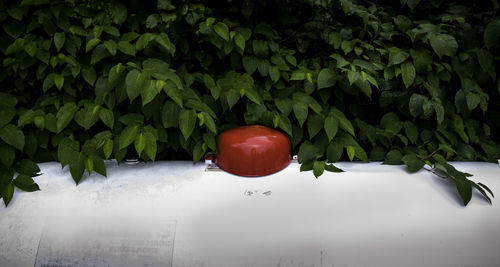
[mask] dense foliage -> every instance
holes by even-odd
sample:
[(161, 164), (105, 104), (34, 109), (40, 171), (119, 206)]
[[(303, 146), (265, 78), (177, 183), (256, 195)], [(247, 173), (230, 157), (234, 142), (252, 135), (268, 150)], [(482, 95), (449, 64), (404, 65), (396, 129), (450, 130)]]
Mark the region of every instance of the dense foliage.
[(272, 0), (212, 1), (160, 0), (156, 1), (38, 0), (0, 1), (0, 46), (2, 70), (0, 74), (0, 194), (7, 206), (16, 188), (27, 191), (40, 190), (32, 178), (39, 174), (38, 162), (57, 160), (68, 168), (76, 183), (80, 182), (85, 172), (106, 175), (104, 159), (114, 158), (119, 162), (128, 156), (149, 160), (191, 158), (198, 162), (206, 151), (217, 151), (216, 136), (222, 131), (239, 125), (260, 124), (280, 129), (289, 135), (303, 171), (311, 169), (316, 177), (327, 171), (342, 171), (331, 164), (341, 160), (382, 161), (386, 164), (406, 164), (409, 172), (416, 172), (426, 164), (432, 172), (453, 180), (465, 205), (470, 201), (474, 187), (489, 201), (492, 193), (485, 185), (467, 180), (468, 174), (457, 170), (446, 161), (497, 161), (500, 156), (500, 82), (497, 76), (500, 57), (500, 20), (497, 0), (472, 2), (432, 0), (371, 1), (355, 0)]

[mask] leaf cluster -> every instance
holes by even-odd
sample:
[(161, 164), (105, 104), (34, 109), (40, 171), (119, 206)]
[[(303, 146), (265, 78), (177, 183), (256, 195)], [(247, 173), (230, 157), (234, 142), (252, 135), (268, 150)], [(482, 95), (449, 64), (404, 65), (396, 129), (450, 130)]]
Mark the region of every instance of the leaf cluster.
[(480, 161), (497, 162), (500, 155), (500, 109), (500, 81), (497, 75), (500, 57), (500, 20), (497, 0), (465, 4), (459, 1), (422, 0), (380, 1), (347, 0), (199, 1), (166, 0), (148, 1), (23, 0), (19, 1), (0, 1), (0, 50), (2, 61), (0, 107), (0, 194), (7, 206), (16, 188), (27, 191), (40, 190), (32, 178), (40, 174), (36, 162), (57, 160), (69, 169), (76, 184), (88, 173), (106, 174), (105, 160), (113, 158), (120, 162), (129, 156), (148, 161), (191, 158), (196, 163), (208, 151), (217, 152), (217, 134), (238, 125), (259, 124), (277, 128), (289, 135), (303, 171), (312, 170), (316, 178), (326, 171), (340, 172), (333, 164), (341, 160), (382, 161), (386, 164), (406, 164), (410, 172), (420, 171), (427, 163), (435, 173), (453, 180), (466, 206), (475, 187), (487, 200), (492, 192), (483, 184), (470, 181), (467, 174), (454, 169), (447, 161)]

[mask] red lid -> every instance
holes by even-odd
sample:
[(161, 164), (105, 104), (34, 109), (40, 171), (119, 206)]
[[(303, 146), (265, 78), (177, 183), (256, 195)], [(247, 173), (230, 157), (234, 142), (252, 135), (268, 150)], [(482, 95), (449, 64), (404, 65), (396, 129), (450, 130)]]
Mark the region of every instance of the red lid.
[(258, 125), (253, 125), (249, 126), (243, 126), (226, 131), (219, 135), (218, 140), (219, 152), (215, 159), (218, 166), (225, 171), (238, 175), (245, 176), (261, 176), (271, 174), (284, 168), (289, 164), (291, 157), (291, 153), (290, 142), (287, 136), (281, 132), (274, 129)]

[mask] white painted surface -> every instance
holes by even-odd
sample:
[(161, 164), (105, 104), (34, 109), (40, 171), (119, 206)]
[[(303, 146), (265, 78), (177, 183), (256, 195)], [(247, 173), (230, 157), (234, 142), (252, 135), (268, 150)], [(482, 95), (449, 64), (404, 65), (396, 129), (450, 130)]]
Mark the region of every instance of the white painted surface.
[[(467, 207), (461, 206), (455, 190), (450, 184), (426, 171), (408, 175), (403, 166), (388, 166), (377, 163), (337, 163), (346, 173), (326, 173), (316, 180), (311, 172), (300, 173), (298, 164), (292, 164), (279, 173), (260, 178), (244, 178), (217, 171), (205, 172), (204, 165), (173, 161), (131, 165), (108, 164), (108, 178), (96, 175), (85, 178), (79, 186), (75, 186), (67, 169), (61, 170), (59, 163), (40, 164), (43, 174), (35, 179), (42, 191), (31, 193), (17, 191), (9, 207), (0, 206), (0, 266), (33, 266), (42, 233), (49, 234), (53, 232), (47, 230), (56, 223), (61, 233), (71, 233), (91, 225), (96, 229), (108, 229), (114, 225), (121, 225), (133, 229), (161, 227), (161, 221), (176, 221), (172, 266), (409, 266), (500, 266), (500, 202), (495, 199), (492, 207), (476, 193)], [(484, 183), (500, 195), (500, 165), (486, 163), (455, 163), (457, 168), (474, 174), (473, 179)]]

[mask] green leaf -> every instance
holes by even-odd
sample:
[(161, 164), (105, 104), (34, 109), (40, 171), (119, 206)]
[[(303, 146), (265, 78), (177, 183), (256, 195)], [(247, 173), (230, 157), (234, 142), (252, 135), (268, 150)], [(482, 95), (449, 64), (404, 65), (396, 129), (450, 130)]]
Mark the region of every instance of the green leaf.
[(500, 31), (500, 19), (497, 18), (493, 20), (486, 26), (484, 33), (484, 42), (487, 48), (489, 49), (498, 44), (498, 39), (499, 41), (500, 35), (498, 34)]
[(14, 162), (15, 158), (15, 151), (13, 147), (8, 145), (2, 144), (0, 144), (0, 155), (3, 155), (0, 157), (0, 161), (3, 165), (7, 167), (11, 167)]
[(120, 150), (127, 147), (128, 146), (132, 143), (140, 132), (140, 125), (130, 125), (125, 128), (121, 133), (119, 139), (119, 148)]
[[(156, 35), (155, 35), (151, 33), (143, 33), (139, 38), (136, 43), (136, 50), (141, 50), (147, 47), (150, 42), (156, 39)], [(170, 48), (169, 44), (164, 43), (166, 42), (164, 41), (159, 41), (166, 44), (167, 46), (166, 48)], [(145, 66), (144, 68), (146, 68)]]
[(259, 74), (263, 77), (267, 76), (269, 73), (269, 67), (271, 66), (269, 62), (267, 60), (263, 59), (262, 58), (259, 62), (258, 67)]
[(488, 72), (492, 65), (493, 61), (493, 55), (488, 51), (484, 49), (481, 49), (476, 51), (477, 58), (478, 60), (480, 65), (484, 72)]
[(332, 70), (328, 69), (322, 69), (319, 73), (318, 75), (317, 82), (318, 89), (327, 88), (332, 86), (336, 84), (336, 81), (334, 77), (334, 73)]
[(298, 99), (294, 99), (292, 108), (295, 115), (295, 116), (299, 122), (300, 126), (302, 126), (306, 119), (308, 114), (308, 104), (302, 100)]
[(300, 146), (298, 153), (298, 162), (300, 163), (304, 163), (311, 162), (316, 159), (317, 154), (318, 152), (318, 148), (309, 142), (307, 141)]
[(70, 164), (71, 160), (75, 158), (75, 154), (79, 153), (80, 149), (80, 145), (78, 141), (75, 141), (68, 138), (64, 138), (58, 145), (57, 158), (60, 163), (61, 163), (61, 167), (63, 167), (69, 164)]
[(176, 49), (174, 45), (171, 42), (168, 36), (168, 35), (163, 32), (159, 34), (155, 40), (159, 45), (165, 49), (173, 56), (175, 53)]
[(112, 4), (111, 7), (110, 12), (111, 10), (111, 16), (114, 23), (119, 25), (125, 22), (127, 15), (127, 11), (126, 7), (122, 4)]
[(125, 79), (127, 95), (131, 101), (135, 99), (140, 94), (143, 84), (144, 86), (145, 81), (145, 77), (142, 73), (135, 69), (134, 69), (130, 71), (129, 71)]
[(416, 117), (423, 113), (423, 107), (424, 103), (428, 101), (427, 97), (424, 96), (419, 94), (412, 94), (410, 98), (409, 105), (409, 109), (411, 114), (415, 117)]
[(82, 178), (85, 170), (85, 166), (84, 157), (83, 153), (79, 152), (74, 154), (72, 159), (70, 159), (70, 172), (74, 181), (78, 185)]
[(458, 44), (453, 36), (446, 34), (433, 34), (429, 36), (430, 43), (433, 49), (440, 58), (444, 55), (448, 56), (452, 56), (455, 55), (458, 49)]
[(136, 137), (134, 142), (134, 146), (138, 155), (140, 156), (146, 145), (146, 138), (144, 134), (143, 133), (139, 133)]
[(307, 126), (309, 134), (309, 137), (312, 139), (323, 127), (324, 123), (323, 119), (320, 115), (314, 114), (310, 114), (307, 120)]
[(218, 22), (214, 27), (215, 32), (222, 38), (227, 41), (231, 40), (230, 39), (229, 33), (229, 29), (227, 25), (226, 24), (222, 22)]
[(409, 88), (413, 83), (415, 79), (416, 73), (415, 69), (413, 65), (410, 61), (407, 61), (402, 64), (401, 65), (401, 72), (403, 80), (404, 83), (406, 88)]
[(444, 119), (445, 111), (443, 106), (439, 99), (433, 99), (432, 102), (436, 115), (437, 123), (440, 124), (444, 121)]
[(269, 75), (272, 81), (275, 83), (280, 79), (280, 72), (278, 67), (276, 66), (270, 66), (269, 69)]
[(199, 162), (201, 158), (202, 158), (206, 151), (206, 146), (202, 140), (199, 140), (195, 145), (193, 149), (193, 163)]
[(407, 0), (407, 4), (409, 8), (413, 10), (417, 6), (420, 1), (421, 0)]
[(333, 107), (330, 114), (336, 118), (339, 122), (340, 127), (349, 133), (353, 136), (355, 136), (354, 129), (354, 128), (351, 123), (345, 116), (341, 111)]
[(244, 91), (244, 95), (253, 102), (257, 104), (262, 104), (262, 101), (260, 95), (252, 88), (246, 88), (248, 89), (243, 89)]
[(94, 69), (89, 67), (84, 67), (83, 69), (82, 67), (81, 73), (84, 79), (89, 85), (93, 86), (96, 80), (96, 73)]
[(278, 126), (290, 136), (293, 136), (292, 127), (291, 123), (288, 117), (284, 115), (283, 115), (278, 118), (280, 118), (279, 121)]
[(472, 197), (472, 185), (469, 180), (465, 179), (456, 179), (455, 181), (457, 190), (465, 206), (468, 204)]
[(315, 161), (313, 167), (313, 173), (316, 178), (317, 178), (322, 175), (325, 169), (325, 162), (323, 161)]
[(389, 62), (388, 66), (397, 65), (403, 63), (407, 58), (408, 60), (409, 55), (408, 53), (396, 47), (393, 47), (389, 49)]
[(469, 143), (469, 139), (467, 134), (465, 133), (465, 129), (463, 121), (461, 117), (455, 114), (453, 114), (452, 117), (452, 123), (453, 127), (457, 133), (462, 139), (465, 143)]
[(371, 95), (372, 91), (370, 84), (367, 80), (364, 80), (358, 79), (355, 83), (362, 92), (371, 99)]
[(466, 94), (466, 100), (467, 106), (470, 111), (474, 110), (480, 103), (481, 101), (481, 96), (475, 93), (470, 92)]
[(97, 156), (92, 155), (89, 158), (92, 163), (93, 171), (94, 171), (106, 177), (106, 167), (104, 163), (104, 160)]
[(156, 27), (160, 21), (161, 20), (158, 14), (152, 14), (148, 16), (146, 20), (146, 28), (150, 29)]
[(420, 72), (424, 72), (432, 63), (432, 55), (430, 51), (426, 49), (420, 48), (422, 49), (411, 49), (410, 52), (416, 71)]
[(288, 63), (289, 62), (292, 66), (296, 66), (297, 64), (296, 58), (292, 55), (286, 55), (285, 57)]
[(179, 127), (185, 139), (186, 141), (192, 133), (194, 129), (196, 124), (196, 120), (197, 116), (194, 110), (186, 110), (184, 109), (180, 111), (179, 118)]
[(102, 108), (99, 112), (99, 116), (102, 122), (111, 129), (113, 129), (114, 121), (114, 116), (112, 111), (108, 109), (104, 108)]
[(70, 123), (73, 118), (75, 113), (78, 109), (74, 102), (71, 102), (67, 103), (58, 110), (56, 117), (57, 121), (56, 125), (57, 129), (57, 133), (58, 133), (65, 129), (68, 124)]
[(217, 149), (216, 136), (212, 134), (208, 133), (204, 133), (203, 136), (203, 140), (206, 145), (214, 152), (217, 152)]
[(175, 101), (175, 103), (181, 107), (183, 106), (182, 96), (181, 95), (180, 91), (171, 80), (167, 80), (163, 88), (165, 92), (171, 99)]
[(87, 130), (95, 124), (98, 120), (98, 111), (100, 110), (100, 106), (94, 104), (90, 104), (85, 106), (82, 110), (78, 111), (75, 115), (75, 121), (86, 130)]
[(233, 89), (228, 91), (227, 92), (226, 97), (227, 103), (230, 109), (237, 103), (240, 98), (240, 91)]
[(23, 150), (25, 142), (25, 137), (23, 133), (20, 129), (15, 126), (11, 124), (9, 124), (0, 129), (0, 138), (5, 142), (10, 145), (11, 145), (21, 151)]
[(407, 166), (407, 170), (411, 173), (416, 172), (422, 169), (422, 168), (425, 164), (425, 162), (421, 160), (414, 154), (406, 154), (406, 155), (401, 158), (401, 159)]
[(300, 169), (301, 172), (308, 171), (312, 170), (313, 168), (313, 166), (314, 162), (312, 161), (308, 162), (306, 162), (301, 164)]
[(31, 177), (23, 174), (19, 174), (16, 179), (13, 180), (13, 184), (20, 189), (27, 192), (31, 192), (38, 191), (40, 190), (39, 186), (35, 183)]
[(355, 150), (353, 146), (346, 146), (346, 150), (349, 160), (352, 161), (355, 155)]
[(157, 96), (159, 92), (156, 87), (157, 82), (159, 82), (160, 92), (165, 82), (161, 80), (156, 81), (150, 80), (146, 82), (141, 91), (142, 105), (144, 106), (149, 103)]
[(116, 55), (117, 47), (117, 43), (112, 40), (107, 40), (109, 41), (104, 41), (103, 43), (106, 48), (111, 55), (115, 56)]
[(285, 115), (286, 116), (288, 116), (292, 110), (293, 101), (291, 99), (287, 98), (274, 98), (275, 104), (279, 111)]
[(146, 142), (144, 150), (147, 156), (153, 161), (154, 161), (156, 156), (157, 150), (157, 145), (155, 136), (151, 133), (150, 132), (146, 132), (145, 135), (146, 138)]
[(97, 46), (92, 53), (91, 58), (91, 65), (95, 65), (97, 63), (102, 59), (109, 56), (110, 55), (109, 53), (103, 44), (101, 44)]
[(63, 46), (65, 42), (65, 33), (63, 32), (57, 32), (56, 34), (55, 32), (53, 39), (54, 37), (54, 44), (56, 48), (57, 51), (60, 51)]
[(203, 76), (203, 80), (206, 87), (210, 90), (212, 97), (216, 100), (218, 99), (220, 95), (221, 89), (215, 82), (213, 78), (209, 75), (208, 74), (204, 74)]
[(411, 143), (415, 144), (418, 140), (419, 133), (418, 131), (418, 127), (413, 123), (409, 121), (403, 123), (406, 135)]
[(38, 176), (40, 171), (39, 167), (38, 166), (34, 161), (27, 159), (23, 159), (15, 164), (15, 169), (17, 173), (27, 175), (31, 177)]
[(107, 140), (106, 140), (103, 146), (103, 151), (106, 159), (110, 159), (109, 158), (113, 150), (113, 141), (109, 139)]
[(24, 32), (25, 28), (23, 23), (19, 21), (15, 21), (9, 20), (11, 21), (3, 22), (2, 21), (2, 26), (5, 32), (11, 36), (12, 38), (16, 39)]
[(493, 198), (494, 196), (494, 195), (490, 188), (483, 184), (479, 182), (478, 184), (477, 182), (477, 184), (486, 190), (490, 193)]
[(257, 58), (248, 56), (243, 56), (242, 61), (243, 66), (246, 72), (251, 75), (252, 74), (254, 73), (258, 66), (259, 62), (259, 61)]
[(144, 116), (140, 114), (136, 113), (127, 113), (126, 115), (122, 115), (119, 119), (119, 121), (128, 126), (140, 124), (143, 124), (144, 122)]
[(325, 166), (325, 170), (331, 172), (345, 172), (342, 169), (338, 168), (332, 164), (326, 164)]
[(92, 38), (94, 39), (89, 40), (86, 45), (86, 52), (88, 52), (94, 48), (98, 43), (99, 45), (100, 39), (96, 38)]
[(257, 56), (263, 58), (267, 57), (268, 53), (268, 46), (266, 41), (260, 40), (253, 40), (252, 45), (254, 53)]
[(217, 134), (217, 127), (213, 119), (208, 113), (204, 112), (202, 112), (204, 119), (204, 123), (209, 130), (215, 134)]
[(241, 34), (237, 33), (234, 38), (235, 45), (242, 51), (241, 53), (242, 55), (245, 48), (245, 39)]
[(402, 153), (398, 150), (390, 150), (386, 155), (383, 164), (394, 165), (399, 165), (403, 164), (402, 157), (403, 159), (403, 157)]
[(486, 199), (490, 204), (491, 206), (492, 202), (491, 199), (483, 188), (477, 184), (471, 181), (470, 180), (471, 185), (477, 189)]
[(117, 46), (119, 51), (120, 50), (123, 53), (127, 55), (135, 56), (136, 52), (136, 47), (128, 42), (124, 41), (120, 41)]
[(54, 78), (54, 82), (57, 88), (60, 89), (63, 87), (64, 83), (64, 77), (62, 75), (58, 74), (56, 74)]
[(162, 109), (162, 123), (165, 128), (176, 127), (177, 127), (178, 123), (179, 116), (180, 110), (179, 106), (177, 105), (171, 101), (166, 101)]
[(158, 0), (157, 4), (157, 8), (161, 10), (161, 9), (168, 10), (174, 10), (175, 8), (174, 4), (173, 6), (170, 0)]
[(333, 163), (339, 161), (343, 153), (344, 146), (339, 142), (335, 141), (329, 144), (327, 148), (327, 156), (328, 162)]
[(12, 183), (8, 183), (4, 188), (2, 193), (2, 197), (6, 207), (7, 206), (8, 206), (13, 196), (14, 192), (14, 187)]
[(380, 123), (381, 127), (392, 133), (396, 134), (400, 132), (400, 131), (403, 126), (396, 113), (392, 112), (389, 112), (383, 116)]
[(336, 117), (329, 115), (331, 116), (327, 116), (325, 120), (324, 127), (326, 133), (328, 137), (328, 140), (331, 141), (336, 135), (338, 131), (339, 124), (339, 120), (335, 118)]

